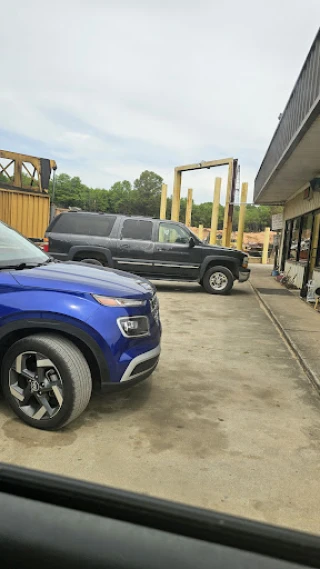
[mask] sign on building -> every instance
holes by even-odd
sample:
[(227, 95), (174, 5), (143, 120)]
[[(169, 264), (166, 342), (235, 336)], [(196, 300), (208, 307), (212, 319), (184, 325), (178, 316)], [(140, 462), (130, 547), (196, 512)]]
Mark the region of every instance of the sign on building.
[(282, 230), (283, 228), (283, 214), (281, 213), (277, 214), (272, 215), (272, 229), (273, 231)]

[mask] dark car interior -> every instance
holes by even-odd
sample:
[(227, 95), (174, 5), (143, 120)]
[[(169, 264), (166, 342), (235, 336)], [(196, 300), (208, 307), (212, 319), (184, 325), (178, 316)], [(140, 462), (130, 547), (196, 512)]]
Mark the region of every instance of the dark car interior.
[(320, 541), (318, 537), (230, 516), (92, 484), (2, 464), (0, 468), (0, 556), (2, 569), (57, 568), (61, 569), (86, 568), (148, 569), (157, 568), (192, 569), (196, 568), (239, 569), (292, 569), (300, 567), (320, 567)]

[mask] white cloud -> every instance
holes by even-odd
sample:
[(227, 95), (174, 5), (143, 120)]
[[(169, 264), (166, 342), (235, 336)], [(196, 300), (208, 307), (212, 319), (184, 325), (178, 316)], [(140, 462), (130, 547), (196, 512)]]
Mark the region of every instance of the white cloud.
[[(291, 0), (254, 0), (230, 1), (224, 6), (216, 0), (162, 0), (130, 0), (56, 1), (53, 12), (44, 2), (32, 0), (25, 5), (15, 2), (2, 7), (2, 21), (15, 22), (15, 32), (8, 26), (2, 26), (2, 56), (1, 129), (14, 134), (16, 142), (28, 136), (38, 153), (57, 159), (59, 169), (81, 177), (86, 184), (108, 186), (119, 178), (134, 179), (144, 169), (153, 169), (161, 174), (171, 186), (174, 165), (229, 156), (240, 158), (242, 180), (248, 180), (252, 189), (253, 179), (299, 71), (318, 26), (320, 11), (319, 0), (309, 0), (294, 5)], [(211, 199), (215, 170), (197, 173), (183, 177), (183, 193), (192, 182), (198, 199)]]

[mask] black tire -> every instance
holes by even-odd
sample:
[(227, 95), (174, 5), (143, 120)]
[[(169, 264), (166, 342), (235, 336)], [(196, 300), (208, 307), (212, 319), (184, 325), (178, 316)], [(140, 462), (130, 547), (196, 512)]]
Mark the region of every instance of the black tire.
[(91, 264), (100, 266), (104, 266), (103, 265), (99, 260), (91, 258), (87, 258), (89, 259), (81, 259), (81, 263)]
[[(69, 340), (63, 337), (48, 333), (32, 335), (17, 341), (7, 352), (3, 360), (1, 379), (1, 384), (4, 396), (17, 416), (30, 426), (45, 430), (56, 430), (61, 428), (77, 418), (86, 408), (90, 399), (92, 388), (92, 381), (89, 367), (86, 360), (78, 348)], [(45, 408), (50, 409), (50, 413), (46, 410), (43, 417), (33, 418), (34, 415), (43, 413)], [(34, 358), (33, 369), (29, 363)], [(21, 374), (17, 373), (18, 361)], [(23, 365), (31, 367), (32, 372)], [(33, 374), (34, 380), (28, 379)], [(31, 385), (31, 381), (38, 385)], [(58, 392), (58, 398), (54, 394)], [(53, 407), (50, 401), (54, 402)], [(47, 366), (48, 371), (44, 371)], [(51, 412), (55, 408), (54, 414)]]
[[(229, 293), (233, 287), (234, 279), (232, 272), (228, 268), (221, 266), (215, 266), (210, 268), (206, 271), (202, 280), (202, 285), (206, 292), (212, 294), (216, 294), (225, 295)], [(216, 280), (217, 285), (214, 285), (214, 280)]]

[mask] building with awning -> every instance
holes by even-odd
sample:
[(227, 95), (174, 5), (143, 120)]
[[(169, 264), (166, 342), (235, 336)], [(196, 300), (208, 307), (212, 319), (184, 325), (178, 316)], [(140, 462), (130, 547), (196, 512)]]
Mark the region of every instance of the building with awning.
[(280, 261), (280, 268), (290, 275), (297, 287), (302, 289), (310, 279), (315, 280), (317, 286), (320, 286), (320, 242), (319, 238), (320, 220), (320, 29), (313, 43), (284, 110), (279, 119), (279, 123), (264, 157), (255, 180), (254, 193), (255, 204), (283, 205), (283, 225)]

